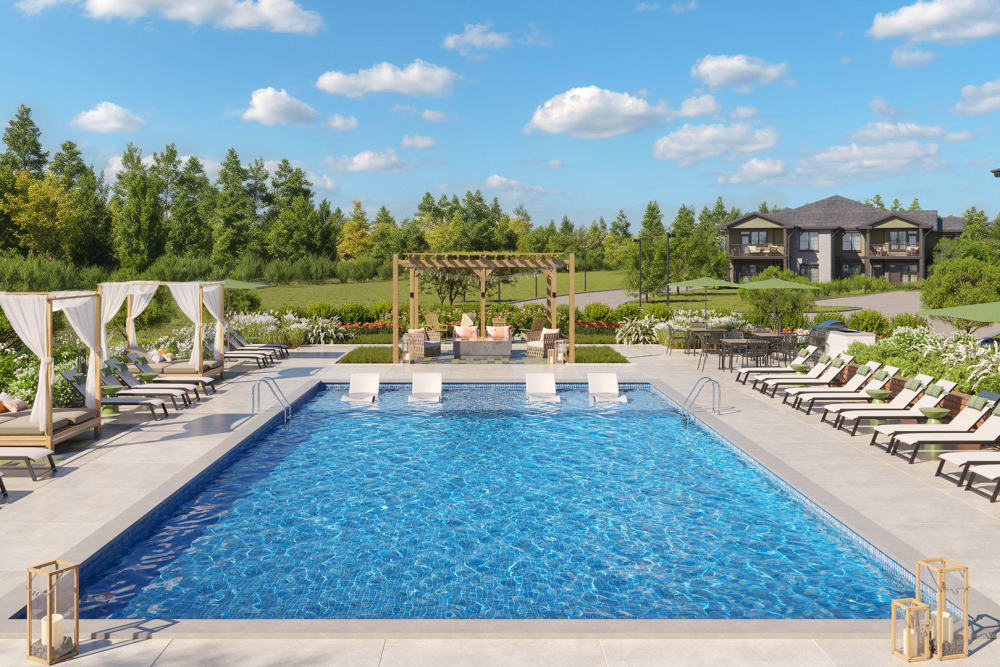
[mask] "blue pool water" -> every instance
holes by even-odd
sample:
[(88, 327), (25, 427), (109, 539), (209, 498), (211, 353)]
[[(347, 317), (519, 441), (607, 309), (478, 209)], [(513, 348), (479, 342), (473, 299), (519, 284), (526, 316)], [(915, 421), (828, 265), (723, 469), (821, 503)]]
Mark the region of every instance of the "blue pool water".
[(80, 613), (83, 617), (284, 618), (884, 618), (891, 599), (913, 592), (890, 561), (727, 443), (699, 426), (685, 426), (672, 405), (645, 384), (628, 388), (628, 404), (590, 406), (583, 386), (562, 387), (562, 404), (526, 407), (522, 385), (447, 386), (443, 403), (432, 406), (407, 405), (408, 384), (388, 387), (375, 407), (352, 407), (340, 400), (346, 387), (330, 384), (299, 408), (289, 429), (274, 428), (245, 449), (236, 460), (101, 573), (86, 573)]

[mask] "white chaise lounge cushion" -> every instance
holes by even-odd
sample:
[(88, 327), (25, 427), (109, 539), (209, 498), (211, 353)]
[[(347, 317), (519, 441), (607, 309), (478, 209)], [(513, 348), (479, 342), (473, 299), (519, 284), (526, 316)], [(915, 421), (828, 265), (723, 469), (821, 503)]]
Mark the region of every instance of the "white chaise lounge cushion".
[(441, 373), (414, 373), (412, 380), (412, 387), (411, 394), (408, 399), (409, 403), (422, 402), (438, 402), (441, 400), (442, 384), (442, 377)]
[(378, 373), (352, 373), (350, 377), (349, 393), (341, 398), (343, 402), (364, 402), (369, 403), (373, 402), (377, 399), (380, 388), (380, 377)]
[(591, 400), (595, 402), (627, 402), (627, 397), (619, 393), (619, 389), (617, 375), (614, 373), (588, 373), (588, 389)]
[(0, 460), (7, 458), (38, 460), (54, 454), (53, 450), (43, 447), (6, 447), (0, 447)]
[(555, 377), (553, 373), (527, 373), (525, 377), (526, 379), (526, 393), (528, 402), (560, 402), (561, 400), (556, 391)]

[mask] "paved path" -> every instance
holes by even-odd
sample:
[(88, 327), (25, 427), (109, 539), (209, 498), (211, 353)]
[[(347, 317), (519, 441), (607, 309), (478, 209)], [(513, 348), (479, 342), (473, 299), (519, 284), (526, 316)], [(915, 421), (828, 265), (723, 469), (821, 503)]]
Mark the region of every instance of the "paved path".
[[(915, 290), (895, 291), (864, 295), (847, 296), (828, 299), (817, 300), (817, 306), (857, 306), (863, 309), (870, 309), (878, 311), (887, 317), (891, 317), (901, 313), (915, 313), (923, 308), (920, 302), (920, 292)], [(931, 328), (941, 333), (949, 334), (955, 331), (954, 327), (941, 320), (929, 318)], [(993, 335), (1000, 332), (1000, 326), (991, 325), (975, 331), (976, 336)]]

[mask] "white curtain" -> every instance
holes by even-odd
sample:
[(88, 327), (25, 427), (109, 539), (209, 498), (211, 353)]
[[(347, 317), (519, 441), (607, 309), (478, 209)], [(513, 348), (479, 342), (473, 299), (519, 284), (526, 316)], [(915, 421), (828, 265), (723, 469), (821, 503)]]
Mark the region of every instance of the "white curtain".
[(53, 377), (53, 361), (51, 357), (46, 357), (47, 328), (46, 323), (46, 295), (22, 294), (5, 294), (0, 294), (0, 306), (15, 332), (24, 343), (40, 360), (37, 390), (29, 422), (39, 426), (43, 426), (48, 410), (49, 395), (45, 387), (45, 379)]
[(126, 322), (126, 330), (128, 345), (133, 346), (137, 345), (135, 326), (135, 320), (148, 306), (151, 302), (159, 286), (158, 284), (145, 284), (131, 283), (131, 293), (132, 297), (131, 306)]
[(96, 295), (91, 292), (80, 292), (65, 291), (54, 292), (52, 296), (79, 296), (79, 298), (67, 299), (60, 299), (53, 302), (53, 310), (63, 312), (74, 331), (80, 339), (91, 351), (86, 384), (87, 394), (85, 398), (87, 408), (95, 408), (99, 389), (98, 383), (101, 348), (101, 341), (97, 331), (97, 321), (98, 317), (96, 299)]
[(199, 298), (199, 292), (200, 282), (182, 282), (180, 283), (167, 283), (168, 288), (184, 315), (188, 317), (195, 325), (194, 340), (191, 357), (191, 362), (196, 372), (200, 372), (202, 365), (203, 331), (203, 325), (201, 321), (201, 304)]
[(126, 299), (131, 289), (131, 283), (123, 282), (102, 283), (101, 318), (101, 361), (107, 360), (110, 355), (107, 329), (107, 325), (117, 313)]
[(221, 361), (225, 343), (225, 329), (223, 313), (223, 286), (219, 284), (204, 286), (202, 292), (204, 304), (212, 317), (216, 319), (216, 323), (214, 347), (214, 358)]

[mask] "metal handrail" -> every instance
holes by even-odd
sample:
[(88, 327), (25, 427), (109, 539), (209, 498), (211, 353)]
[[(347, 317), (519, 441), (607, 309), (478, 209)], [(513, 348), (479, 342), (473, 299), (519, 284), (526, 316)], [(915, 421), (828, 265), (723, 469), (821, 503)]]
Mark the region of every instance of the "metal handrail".
[(282, 409), (285, 427), (290, 423), (292, 415), (292, 408), (290, 403), (277, 383), (273, 378), (267, 377), (260, 377), (254, 383), (251, 390), (251, 414), (256, 413), (260, 403), (260, 388), (262, 384), (270, 389), (274, 397)]
[(718, 381), (711, 377), (707, 376), (702, 376), (695, 382), (681, 406), (682, 413), (686, 419), (692, 418), (692, 409), (700, 395), (706, 385), (711, 387), (712, 391), (712, 401), (710, 411), (721, 414), (721, 400), (722, 388)]

